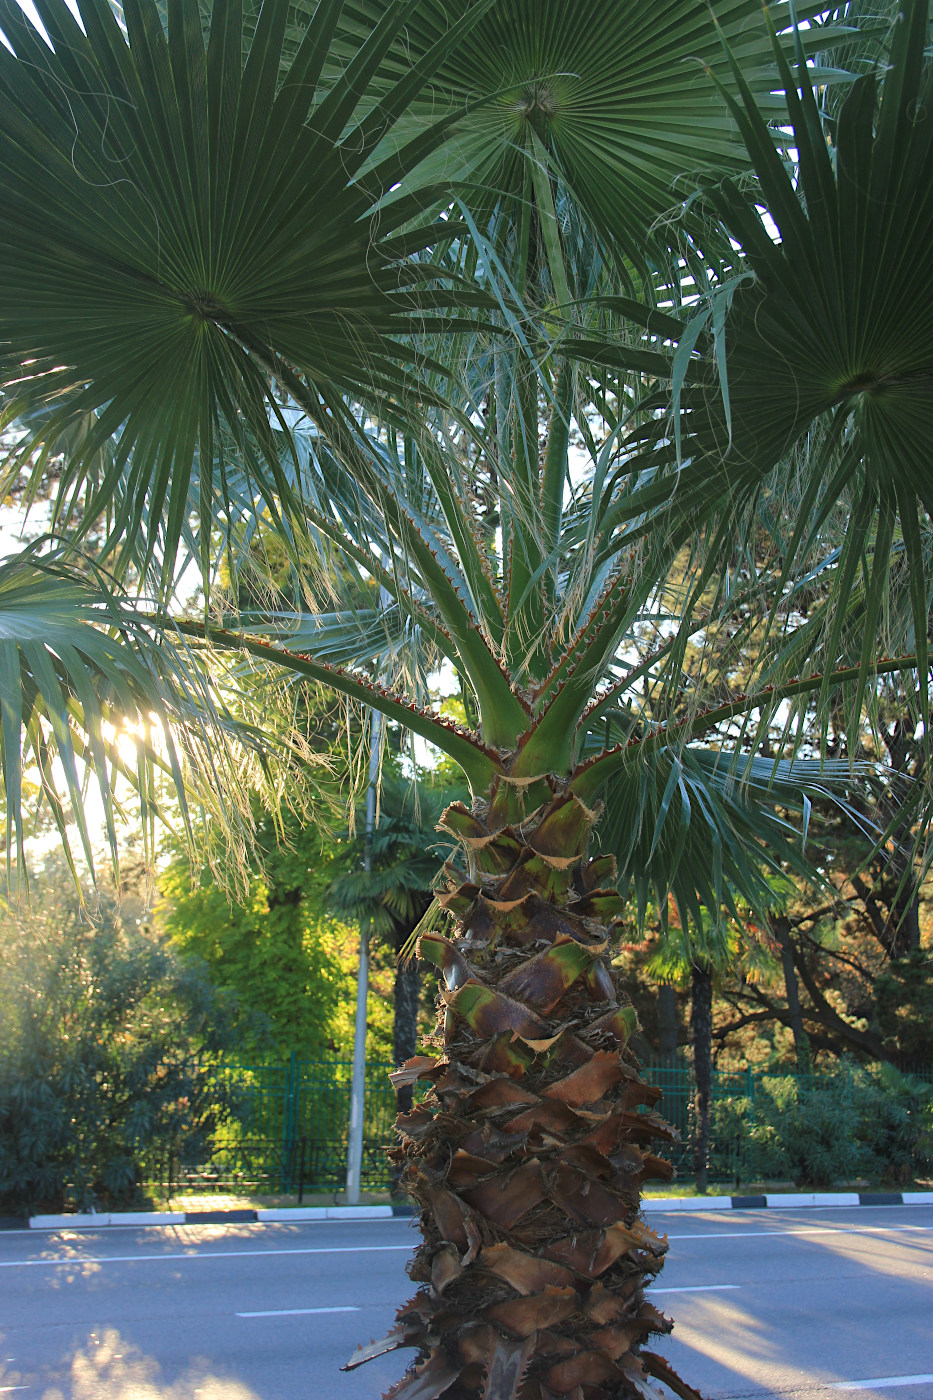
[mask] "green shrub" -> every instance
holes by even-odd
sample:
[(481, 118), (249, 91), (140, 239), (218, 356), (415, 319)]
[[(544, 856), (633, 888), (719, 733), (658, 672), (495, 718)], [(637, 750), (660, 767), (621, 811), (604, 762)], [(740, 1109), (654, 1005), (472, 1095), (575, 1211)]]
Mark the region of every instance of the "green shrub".
[[(709, 1179), (716, 1181), (726, 1181), (740, 1178), (743, 1174), (743, 1165), (748, 1157), (749, 1125), (752, 1121), (752, 1100), (740, 1094), (730, 1095), (713, 1099), (709, 1156)], [(694, 1119), (691, 1105), (691, 1128)]]
[(875, 1179), (893, 1185), (902, 1185), (928, 1173), (933, 1167), (933, 1086), (912, 1075), (899, 1073), (892, 1065), (884, 1064), (862, 1073), (865, 1093), (865, 1116), (862, 1132), (876, 1159)]
[(900, 1075), (889, 1066), (867, 1068), (842, 1061), (833, 1076), (800, 1080), (795, 1076), (766, 1078), (755, 1108), (755, 1121), (749, 1127), (751, 1173), (761, 1179), (790, 1177), (800, 1186), (826, 1186), (838, 1182), (862, 1179), (896, 1185), (913, 1179), (928, 1169), (933, 1158), (933, 1087), (911, 1076)]
[(53, 884), (34, 898), (32, 912), (8, 908), (0, 918), (0, 1214), (40, 1207), (52, 1210), (102, 1208), (137, 1201), (144, 1164), (171, 1150), (182, 1157), (196, 1156), (215, 1127), (232, 1109), (229, 1092), (216, 1083), (202, 1059), (232, 1048), (236, 1021), (235, 1005), (213, 989), (198, 966), (161, 946), (147, 930), (122, 921), (112, 903), (99, 909), (95, 924)]

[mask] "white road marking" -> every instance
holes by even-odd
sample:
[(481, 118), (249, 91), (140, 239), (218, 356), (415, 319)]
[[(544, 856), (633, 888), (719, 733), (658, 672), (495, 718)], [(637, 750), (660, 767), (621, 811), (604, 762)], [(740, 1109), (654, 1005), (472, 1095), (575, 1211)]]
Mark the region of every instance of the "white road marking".
[(236, 1316), (242, 1318), (256, 1318), (303, 1315), (331, 1313), (343, 1313), (362, 1310), (355, 1306), (336, 1306), (330, 1307), (276, 1310), (249, 1312), (237, 1312)]
[(829, 1388), (840, 1390), (864, 1390), (933, 1383), (933, 1373), (916, 1375), (874, 1378), (862, 1380), (832, 1383)]
[(683, 1293), (705, 1291), (720, 1291), (726, 1289), (738, 1289), (743, 1285), (725, 1284), (720, 1285), (687, 1286), (671, 1287), (661, 1287), (663, 1288), (652, 1287), (650, 1291), (652, 1296), (663, 1293)]
[(0, 1261), (0, 1268), (40, 1266), (59, 1266), (69, 1264), (81, 1265), (90, 1263), (101, 1264), (132, 1262), (189, 1261), (207, 1258), (218, 1258), (223, 1259), (243, 1257), (320, 1254), (334, 1254), (397, 1251), (411, 1252), (414, 1246), (410, 1244), (403, 1245), (344, 1247), (315, 1247), (311, 1248), (239, 1250), (136, 1255), (132, 1256), (68, 1256), (49, 1259), (37, 1259), (18, 1261)]
[[(102, 1264), (136, 1262), (190, 1261), (202, 1259), (296, 1255), (320, 1255), (400, 1251), (411, 1252), (415, 1246), (411, 1243), (392, 1245), (375, 1246), (311, 1247), (214, 1251), (206, 1250), (121, 1256), (84, 1256), (76, 1255), (42, 1259), (16, 1260), (0, 1260), (0, 1268), (37, 1267), (55, 1267), (68, 1264)], [(884, 1234), (903, 1232), (926, 1233), (933, 1231), (933, 1226), (905, 1225), (856, 1226), (843, 1228), (831, 1227), (808, 1227), (797, 1229), (743, 1230), (732, 1231), (668, 1234), (669, 1240), (701, 1240), (723, 1238), (736, 1238), (805, 1236), (829, 1234), (843, 1236), (865, 1233)]]
[(703, 1240), (713, 1238), (737, 1238), (803, 1236), (828, 1234), (839, 1235), (852, 1235), (864, 1233), (927, 1232), (933, 1231), (933, 1226), (907, 1225), (896, 1225), (854, 1226), (849, 1228), (827, 1227), (808, 1227), (797, 1229), (744, 1230), (680, 1234), (667, 1234), (668, 1240)]

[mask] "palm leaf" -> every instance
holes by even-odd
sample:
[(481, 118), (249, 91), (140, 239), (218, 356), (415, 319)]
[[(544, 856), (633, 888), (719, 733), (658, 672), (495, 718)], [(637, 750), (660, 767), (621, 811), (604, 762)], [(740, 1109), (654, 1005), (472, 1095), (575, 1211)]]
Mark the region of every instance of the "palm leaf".
[[(226, 0), (211, 7), (206, 41), (196, 0), (170, 0), (165, 28), (154, 0), (129, 0), (123, 32), (106, 0), (82, 0), (80, 25), (63, 0), (39, 0), (51, 49), (12, 0), (1, 0), (0, 26), (14, 52), (0, 45), (0, 161), (5, 191), (0, 220), (0, 374), (10, 419), (25, 404), (69, 402), (43, 429), (47, 443), (77, 415), (98, 415), (80, 453), (69, 455), (59, 493), (76, 500), (86, 482), (86, 466), (110, 438), (114, 444), (83, 516), (87, 523), (113, 507), (108, 544), (154, 538), (143, 519), (159, 520), (171, 546), (185, 527), (193, 459), (212, 459), (221, 433), (264, 466), (251, 474), (252, 493), (276, 513), (290, 495), (271, 443), (270, 415), (282, 417), (270, 393), (270, 378), (297, 367), (322, 418), (321, 395), (374, 402), (414, 390), (412, 333), (444, 325), (444, 311), (476, 303), (411, 255), (437, 237), (432, 220), (418, 217), (437, 196), (425, 190), (374, 216), (373, 203), (397, 176), (398, 160), (421, 158), (443, 135), (443, 124), (420, 134), (414, 147), (372, 166), (372, 153), (443, 55), (430, 46), (399, 81), (369, 94), (372, 76), (401, 27), (407, 6), (396, 0), (344, 65), (341, 85), (319, 93), (318, 80), (332, 43), (339, 3), (319, 4), (285, 73), (280, 72), (289, 10), (288, 0), (266, 0), (245, 49), (241, 7)], [(453, 44), (482, 11), (482, 4), (448, 38)], [(199, 505), (204, 526), (213, 504), (205, 496)]]
[[(794, 486), (805, 503), (786, 556), (791, 561), (812, 533), (813, 517), (845, 497), (852, 512), (837, 577), (850, 587), (877, 519), (884, 540), (890, 540), (898, 518), (913, 577), (913, 611), (921, 675), (926, 676), (928, 598), (916, 520), (917, 505), (933, 510), (929, 450), (933, 429), (933, 284), (910, 271), (925, 264), (933, 237), (933, 132), (921, 116), (933, 96), (933, 71), (923, 55), (930, 23), (928, 0), (913, 0), (898, 28), (879, 104), (875, 77), (860, 78), (839, 112), (835, 145), (829, 149), (805, 68), (798, 67), (799, 90), (776, 45), (800, 164), (795, 187), (735, 60), (733, 65), (740, 101), (725, 93), (757, 171), (761, 187), (751, 192), (726, 179), (708, 189), (709, 203), (740, 246), (756, 281), (736, 287), (724, 328), (726, 349), (723, 362), (709, 334), (675, 372), (676, 351), (668, 361), (677, 430), (653, 414), (632, 434), (629, 467), (649, 474), (652, 482), (623, 496), (606, 511), (606, 530), (672, 502), (667, 519), (681, 521), (682, 540), (717, 499), (734, 507), (752, 499), (776, 464), (815, 433), (823, 433), (824, 449), (803, 454), (805, 478)], [(885, 548), (876, 551), (868, 586), (868, 618), (876, 619), (888, 569)], [(644, 350), (615, 349), (616, 360), (639, 368)], [(595, 348), (564, 342), (566, 351), (590, 356)], [(777, 237), (761, 219), (762, 202), (777, 226)], [(856, 707), (869, 670), (865, 654)], [(677, 335), (668, 324), (661, 335)]]
[(190, 831), (188, 809), (192, 801), (216, 815), (223, 810), (228, 831), (250, 822), (244, 803), (247, 765), (256, 783), (260, 769), (275, 770), (277, 741), (271, 721), (262, 739), (242, 712), (239, 723), (216, 695), (221, 676), (205, 668), (177, 640), (142, 625), (101, 574), (94, 583), (33, 548), (0, 563), (0, 726), (9, 860), (16, 849), (21, 869), (25, 868), (24, 792), (31, 788), (50, 812), (71, 860), (67, 826), (74, 822), (88, 867), (94, 869), (93, 843), (83, 803), (88, 786), (97, 787), (104, 825), (114, 861), (122, 809), (115, 793), (121, 786), (137, 806), (145, 834), (157, 816), (170, 821), (173, 810)]
[(475, 733), (415, 704), (407, 695), (393, 692), (366, 674), (361, 674), (253, 636), (249, 631), (239, 631), (157, 615), (143, 614), (138, 616), (139, 623), (162, 630), (174, 627), (178, 634), (203, 647), (233, 656), (256, 659), (263, 666), (270, 666), (295, 678), (307, 678), (357, 702), (370, 707), (433, 744), (456, 761), (467, 776), (474, 791), (484, 790), (500, 770), (498, 753)]
[[(501, 0), (450, 54), (410, 121), (447, 105), (479, 104), (457, 127), (448, 144), (425, 164), (417, 178), (432, 180), (441, 169), (446, 179), (471, 186), (477, 211), (532, 199), (533, 172), (552, 167), (605, 240), (633, 265), (644, 268), (646, 242), (654, 221), (668, 212), (698, 172), (744, 169), (748, 162), (733, 117), (704, 75), (708, 66), (732, 87), (717, 28), (726, 35), (759, 102), (769, 115), (778, 115), (782, 103), (774, 97), (774, 61), (755, 0), (672, 0), (662, 12), (647, 0)], [(423, 0), (404, 43), (390, 50), (382, 70), (385, 82), (395, 78), (470, 7), (466, 0)], [(350, 45), (386, 12), (385, 0), (348, 0), (339, 28)], [(772, 6), (777, 25), (788, 27), (791, 6)], [(820, 12), (824, 6), (797, 5), (800, 19)], [(558, 282), (560, 260), (553, 247), (547, 256)]]

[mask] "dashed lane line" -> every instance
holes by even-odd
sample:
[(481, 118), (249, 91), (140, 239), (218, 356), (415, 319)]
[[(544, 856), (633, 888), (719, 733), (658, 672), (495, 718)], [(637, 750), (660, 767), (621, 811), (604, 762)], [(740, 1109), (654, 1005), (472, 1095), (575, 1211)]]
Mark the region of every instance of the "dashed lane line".
[(862, 1380), (838, 1382), (832, 1383), (829, 1388), (836, 1390), (850, 1391), (855, 1390), (868, 1390), (926, 1384), (933, 1383), (933, 1373), (915, 1375), (871, 1378)]
[(353, 1306), (334, 1306), (330, 1307), (305, 1308), (274, 1310), (239, 1312), (234, 1315), (241, 1318), (258, 1318), (320, 1314), (344, 1313), (360, 1311), (361, 1307)]
[(835, 1235), (879, 1234), (898, 1233), (928, 1233), (933, 1230), (933, 1226), (904, 1224), (902, 1225), (872, 1225), (844, 1227), (808, 1227), (788, 1229), (754, 1230), (744, 1230), (697, 1233), (669, 1233), (666, 1237), (670, 1240), (700, 1240), (724, 1238), (739, 1238), (771, 1237), (776, 1238), (830, 1234)]
[(651, 1287), (651, 1297), (663, 1293), (687, 1293), (709, 1291), (718, 1291), (739, 1289), (743, 1285), (731, 1284), (721, 1284), (717, 1285), (676, 1286), (670, 1287)]

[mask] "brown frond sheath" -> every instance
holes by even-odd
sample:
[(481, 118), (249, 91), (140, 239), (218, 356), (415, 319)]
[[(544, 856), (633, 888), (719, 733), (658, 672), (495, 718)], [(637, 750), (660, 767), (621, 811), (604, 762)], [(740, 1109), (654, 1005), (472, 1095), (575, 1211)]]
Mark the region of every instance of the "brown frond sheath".
[(682, 1400), (701, 1400), (700, 1394), (684, 1382), (663, 1357), (653, 1353), (643, 1352), (640, 1357), (644, 1370), (650, 1375), (662, 1381)]
[(449, 862), (440, 903), (458, 918), (453, 938), (425, 932), (417, 950), (441, 974), (436, 1055), (419, 1054), (391, 1077), (398, 1084), (431, 1083), (426, 1099), (396, 1121), (401, 1143), (391, 1154), (402, 1168), (404, 1185), (419, 1210), (422, 1239), (408, 1271), (419, 1288), (385, 1341), (359, 1349), (349, 1368), (399, 1346), (418, 1351), (410, 1371), (387, 1393), (386, 1400), (638, 1400), (656, 1394), (647, 1376), (662, 1378), (685, 1400), (695, 1400), (640, 1350), (651, 1335), (668, 1332), (672, 1324), (645, 1300), (644, 1288), (662, 1267), (667, 1245), (640, 1217), (640, 1188), (646, 1179), (669, 1179), (673, 1169), (652, 1150), (677, 1136), (654, 1110), (661, 1093), (643, 1081), (628, 1041), (637, 1024), (633, 1008), (624, 1004), (607, 956), (607, 922), (620, 908), (612, 858), (585, 859), (586, 844), (597, 815), (570, 792), (549, 799), (521, 822), (499, 823), (481, 808), (452, 804), (441, 824), (460, 844), (463, 869)]

